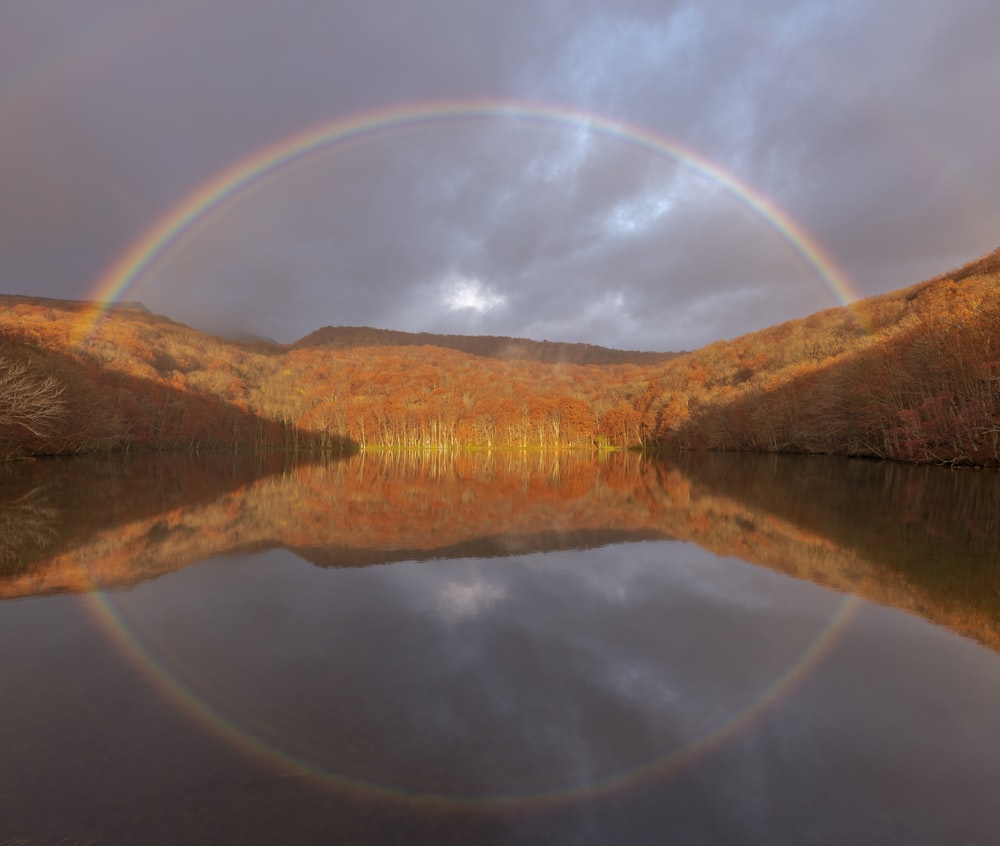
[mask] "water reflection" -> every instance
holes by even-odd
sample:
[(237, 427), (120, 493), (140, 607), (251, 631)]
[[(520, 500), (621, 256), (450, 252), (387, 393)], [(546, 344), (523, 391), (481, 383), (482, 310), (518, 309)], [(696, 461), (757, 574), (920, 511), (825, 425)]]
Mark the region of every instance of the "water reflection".
[(698, 533), (682, 535), (707, 547), (834, 588), (915, 613), (1000, 650), (1000, 475), (994, 471), (964, 471), (827, 457), (690, 454), (676, 455), (667, 472), (679, 472), (693, 487), (693, 512), (706, 514), (706, 525)]
[(15, 694), (0, 699), (0, 842), (206, 842), (613, 843), (992, 842), (1000, 833), (993, 808), (999, 764), (1000, 657), (908, 614), (843, 595), (848, 591), (924, 615), (997, 647), (996, 476), (839, 461), (688, 455), (653, 463), (636, 455), (426, 455), (357, 457), (329, 463), (248, 462), (238, 457), (92, 459), (5, 467), (0, 592), (15, 601), (0, 603), (0, 683)]
[(277, 456), (252, 460), (229, 455), (112, 458), (7, 465), (0, 493), (0, 598), (130, 585), (212, 557), (242, 551), (283, 548), (319, 566), (339, 567), (444, 558), (508, 556), (670, 537), (691, 541), (717, 554), (731, 556), (915, 613), (1000, 649), (1000, 475), (840, 459), (689, 453), (658, 462), (618, 453), (599, 461), (573, 453), (375, 454), (322, 463), (295, 463)]
[(661, 777), (736, 733), (809, 669), (807, 664), (841, 624), (843, 599), (804, 585), (767, 578), (681, 543), (647, 543), (570, 553), (537, 554), (499, 562), (465, 559), (324, 574), (284, 551), (214, 562), (164, 581), (157, 589), (115, 596), (112, 607), (128, 637), (140, 641), (144, 659), (160, 668), (160, 684), (250, 751), (342, 790), (419, 804), (521, 807), (556, 803), (626, 787), (634, 781)]

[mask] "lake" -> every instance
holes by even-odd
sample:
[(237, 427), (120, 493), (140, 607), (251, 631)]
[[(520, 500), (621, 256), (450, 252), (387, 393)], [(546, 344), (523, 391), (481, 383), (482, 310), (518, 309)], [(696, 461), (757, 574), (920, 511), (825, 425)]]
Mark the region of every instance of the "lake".
[(314, 463), (217, 453), (197, 456), (132, 455), (8, 463), (0, 472), (0, 846), (211, 843), (604, 844), (991, 844), (1000, 838), (1000, 474), (827, 458), (690, 453), (654, 460), (623, 452), (596, 458), (568, 453), (368, 454)]

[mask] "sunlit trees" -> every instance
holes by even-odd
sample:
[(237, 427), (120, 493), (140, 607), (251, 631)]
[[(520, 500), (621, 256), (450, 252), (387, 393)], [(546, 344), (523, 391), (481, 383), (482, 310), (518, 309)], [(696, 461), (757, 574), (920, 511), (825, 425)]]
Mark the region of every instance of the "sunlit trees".
[(126, 448), (219, 448), (342, 449), (351, 441), (364, 449), (421, 450), (558, 450), (614, 447), (794, 451), (953, 463), (1000, 464), (1000, 273), (987, 261), (941, 278), (842, 309), (833, 309), (685, 354), (619, 364), (548, 363), (556, 346), (534, 345), (532, 356), (508, 358), (512, 346), (372, 330), (320, 332), (308, 343), (287, 347), (271, 344), (242, 345), (209, 336), (143, 311), (113, 311), (94, 324), (83, 306), (0, 297), (0, 455)]
[(601, 417), (598, 428), (599, 433), (605, 437), (612, 446), (624, 447), (640, 443), (640, 414), (632, 405), (625, 403), (619, 403), (606, 411)]

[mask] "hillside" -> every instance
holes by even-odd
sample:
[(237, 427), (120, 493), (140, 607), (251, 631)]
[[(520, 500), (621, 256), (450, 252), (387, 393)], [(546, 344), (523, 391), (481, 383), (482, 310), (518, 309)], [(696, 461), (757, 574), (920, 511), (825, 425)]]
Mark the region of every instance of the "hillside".
[[(102, 317), (95, 327), (88, 305), (0, 297), (0, 375), (0, 417), (0, 455), (45, 454), (131, 447), (215, 447), (231, 443), (299, 448), (514, 446), (538, 448), (592, 446), (603, 411), (621, 405), (628, 420), (634, 416), (629, 399), (645, 387), (636, 365), (549, 365), (534, 361), (503, 361), (436, 346), (380, 346), (330, 350), (321, 347), (279, 348), (264, 344), (243, 344), (210, 336), (160, 316), (137, 310), (117, 310)], [(638, 427), (620, 425), (606, 436), (623, 444), (638, 438)], [(25, 405), (19, 398), (33, 395), (38, 401)], [(101, 426), (90, 426), (90, 417), (100, 418)], [(83, 423), (78, 437), (66, 438)], [(28, 373), (17, 369), (27, 361)]]
[(633, 446), (696, 449), (826, 453), (936, 463), (1000, 465), (1000, 249), (964, 267), (905, 289), (826, 311), (683, 354), (644, 354), (503, 338), (410, 334), (360, 328), (326, 327), (289, 346), (231, 341), (205, 334), (131, 304), (116, 307), (95, 322), (93, 304), (0, 296), (0, 458), (131, 448), (436, 449), (467, 447), (545, 450)]
[(1000, 465), (1000, 249), (957, 270), (913, 286), (703, 348), (648, 372), (658, 395), (651, 405), (653, 436), (659, 445), (685, 448), (841, 454), (923, 462)]

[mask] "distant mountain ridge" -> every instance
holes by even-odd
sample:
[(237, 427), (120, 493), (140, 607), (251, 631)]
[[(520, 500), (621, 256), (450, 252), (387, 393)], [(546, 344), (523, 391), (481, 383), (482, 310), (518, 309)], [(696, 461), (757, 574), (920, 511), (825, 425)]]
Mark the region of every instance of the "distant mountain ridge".
[(436, 346), (478, 356), (508, 361), (533, 361), (547, 364), (612, 365), (630, 364), (643, 365), (661, 364), (682, 354), (675, 352), (654, 352), (614, 349), (582, 343), (539, 341), (501, 336), (448, 335), (423, 332), (415, 333), (366, 327), (342, 326), (327, 326), (312, 332), (289, 346), (295, 349), (322, 347), (337, 349), (351, 349), (361, 347)]

